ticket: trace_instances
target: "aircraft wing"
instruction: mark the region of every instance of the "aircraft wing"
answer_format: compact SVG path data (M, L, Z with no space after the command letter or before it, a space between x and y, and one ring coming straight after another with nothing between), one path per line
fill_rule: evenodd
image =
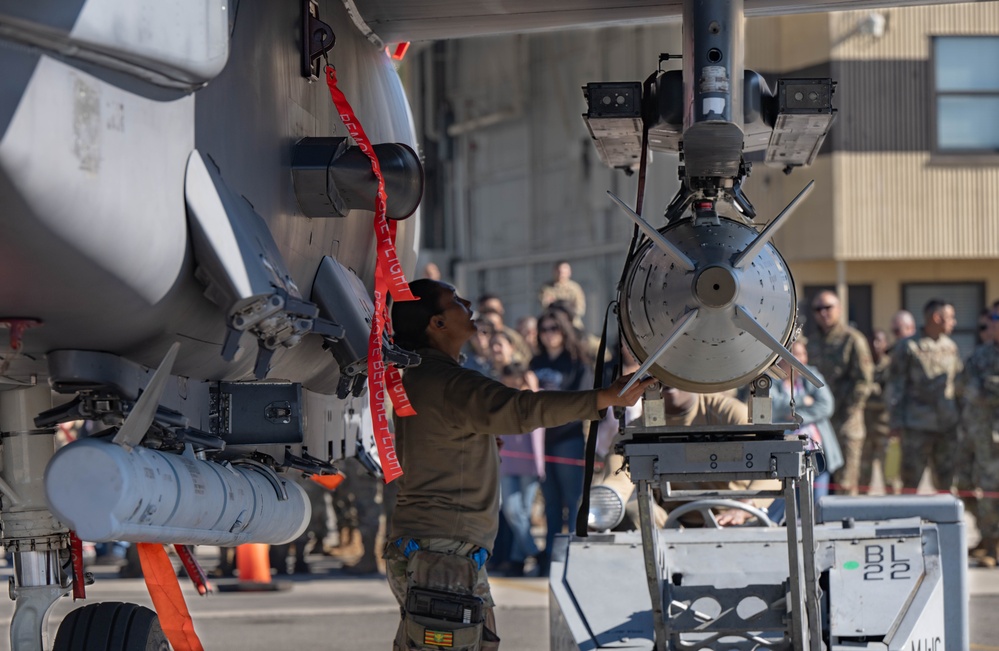
M579 26L647 23L651 20L680 19L682 0L655 1L651 0L555 0L544 2L533 0L477 0L441 2L437 0L365 0L357 3L354 22L363 21L362 30L372 33L385 42L431 40L513 32L531 32ZM905 6L941 3L928 0L745 0L744 12L747 17L796 13L808 13L892 6Z

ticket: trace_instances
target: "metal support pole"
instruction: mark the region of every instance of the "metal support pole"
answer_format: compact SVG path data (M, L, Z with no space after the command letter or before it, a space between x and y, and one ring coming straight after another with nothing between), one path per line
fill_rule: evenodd
M822 651L821 622L819 608L819 591L815 560L816 548L814 528L815 524L814 509L814 489L813 485L814 469L810 454L806 462L806 471L800 482L801 488L801 520L805 589L804 602L808 619L811 651Z
M667 620L664 603L664 592L663 579L660 572L661 566L659 559L660 548L658 541L658 535L653 513L653 502L654 498L649 481L638 481L638 502L646 575L651 598L653 619L655 631L655 651L666 651L668 647L668 635Z
M945 594L944 607L946 637L945 642L946 648L970 649L970 635L968 618L957 605L968 598L968 566L964 555L941 554L942 562L942 570L945 577ZM963 504L955 499L956 516L950 521L937 520L941 550L948 549L967 550L966 525L963 517Z
M796 494L797 479L784 479L784 490L786 506L786 520L789 573L789 585L792 602L790 608L792 644L795 651L804 651L808 648L806 644L807 628L806 614L804 606L806 588L798 537L798 508Z

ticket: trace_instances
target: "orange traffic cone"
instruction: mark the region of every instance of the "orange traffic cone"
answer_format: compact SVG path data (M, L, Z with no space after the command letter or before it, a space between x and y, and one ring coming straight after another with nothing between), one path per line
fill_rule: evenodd
M236 552L236 566L241 582L271 583L271 577L269 557L269 544L250 543L237 546Z
M273 591L289 589L290 585L286 582L272 582L269 555L269 544L249 543L236 546L236 568L238 572L238 583L218 583L217 588L220 592L233 591Z

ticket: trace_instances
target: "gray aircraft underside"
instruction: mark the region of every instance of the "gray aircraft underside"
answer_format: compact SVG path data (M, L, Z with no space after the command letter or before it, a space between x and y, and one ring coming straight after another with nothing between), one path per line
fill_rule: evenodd
M488 0L474 0L467 2L441 2L433 0L359 0L356 4L361 16L373 34L386 42L454 38L504 32L523 32L600 24L604 25L646 22L653 20L680 19L683 0L654 1L616 0L557 0L541 3L530 0L510 0L499 3ZM906 6L942 3L931 0L898 1L890 0L745 0L744 11L746 17L861 9L871 7Z
M290 171L293 143L306 136L346 136L323 80L311 83L299 74L300 50L293 30L301 22L299 3L238 3L229 8L222 2L125 3L65 3L55 12L46 4L5 3L0 9L0 38L10 46L0 50L3 71L0 108L0 318L33 318L41 323L24 333L22 354L12 357L0 385L8 389L46 377L44 354L59 349L108 351L149 366L157 365L173 341L182 342L173 373L201 379L250 378L257 344L244 335L245 353L228 363L219 355L226 333L226 309L204 297L205 286L195 278L195 266L204 263L193 249L185 187L192 153L216 170L233 195L244 198L270 231L291 285L307 299L322 256L331 256L371 284L374 256L371 213L357 210L347 218L305 218L296 202ZM344 90L373 143L400 142L416 148L410 113L398 76L387 57L357 32L340 3L328 2L320 15L334 30L338 43L331 55ZM334 392L338 367L317 336L306 336L299 345L276 352L269 377L291 380L321 394ZM397 245L405 265L413 269L419 220L417 215L400 225Z

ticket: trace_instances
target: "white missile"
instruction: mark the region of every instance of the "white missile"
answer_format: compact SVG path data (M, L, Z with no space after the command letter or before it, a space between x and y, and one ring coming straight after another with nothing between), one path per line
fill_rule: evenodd
M106 541L158 542L176 544L205 544L231 546L246 543L282 544L298 538L305 530L312 514L309 499L301 487L259 464L243 463L231 465L199 460L191 456L159 452L139 446L129 451L118 445L94 439L82 439L64 447L55 454L46 468L45 485L49 506L58 519L76 531L81 539L97 542Z

